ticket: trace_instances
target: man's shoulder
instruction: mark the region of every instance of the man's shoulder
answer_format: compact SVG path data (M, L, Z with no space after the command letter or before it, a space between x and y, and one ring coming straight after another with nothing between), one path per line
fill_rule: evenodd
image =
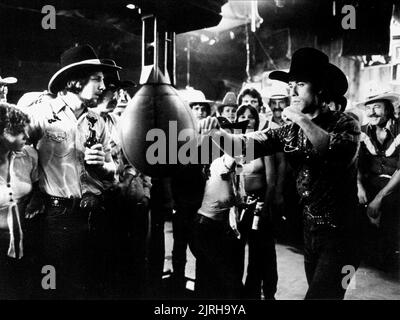
M56 97L56 98L43 100L23 109L24 112L31 116L36 117L44 116L48 115L52 115L55 108L59 108L66 104L65 103L64 101L58 97Z
M361 132L361 126L359 121L357 120L352 116L346 113L338 111L334 111L336 112L333 112L333 116L335 119L336 124L336 128L341 128L349 130L353 130L357 132Z
M36 149L29 145L25 145L20 151L16 153L16 157L20 157L28 159L31 159L32 162L37 163L38 159L38 154L36 150Z

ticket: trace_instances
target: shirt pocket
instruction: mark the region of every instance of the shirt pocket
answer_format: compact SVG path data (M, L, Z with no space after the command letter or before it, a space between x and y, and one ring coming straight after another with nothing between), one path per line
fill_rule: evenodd
M71 141L71 137L68 133L64 131L46 130L45 133L45 137L46 149L48 149L48 152L53 155L57 157L64 157L71 153L73 149Z

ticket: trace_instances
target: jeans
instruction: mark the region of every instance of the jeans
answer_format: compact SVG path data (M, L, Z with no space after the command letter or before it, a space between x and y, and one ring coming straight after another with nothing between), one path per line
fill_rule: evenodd
M196 258L196 280L195 289L197 297L201 299L239 299L242 293L243 249L242 241L238 240L235 236L227 223L213 220L202 215L198 214L195 219L193 231L192 244L193 253Z
M262 288L265 299L273 299L277 289L278 276L275 243L273 235L272 228L264 223L260 222L259 230L252 230L248 231L248 259L247 276L245 282L245 297L251 299L261 299L261 286Z
M38 257L35 273L45 278L46 274L41 274L43 266L50 266L54 267L56 289L43 289L41 280L36 278L35 285L35 294L36 298L45 299L84 299L89 297L90 289L90 284L95 282L93 271L102 267L102 261L97 260L98 250L93 247L94 239L89 236L88 216L77 207L58 207L46 206L44 215L41 219L40 228L40 233L36 239L37 243L36 246Z
M188 207L186 208L178 208L176 212L172 215L173 231L173 240L172 261L174 278L182 285L184 284L185 276L186 253L193 227L194 218L197 212L198 207L192 208Z
M333 299L338 300L343 299L350 279L354 274L358 267L360 262L360 249L357 229L350 235L339 230L337 231L332 229L316 230L311 231L311 226L305 223L304 230L304 261L307 280L309 287L304 299Z

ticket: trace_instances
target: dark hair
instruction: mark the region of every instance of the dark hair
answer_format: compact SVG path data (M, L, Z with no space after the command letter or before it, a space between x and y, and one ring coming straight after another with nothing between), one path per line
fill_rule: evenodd
M64 89L61 90L64 91L68 91L76 94L80 93L85 85L89 82L90 78L93 73L101 71L99 68L92 67L88 67L76 71L72 73L68 76L68 79L65 84Z
M240 105L242 104L242 100L245 95L249 95L255 98L257 98L259 107L263 106L263 103L261 95L256 89L252 88L248 88L244 90L243 91L239 96L238 99L238 104Z
M20 110L16 108L16 106L11 104L5 103L0 103L0 134L6 132L13 135L17 135L24 132L26 126L30 121L27 115Z
M209 103L203 102L191 102L189 105L191 109L194 105L197 105L204 106L206 110L205 110L208 117L211 113L211 107Z
M253 116L255 120L255 127L254 129L255 131L259 129L260 120L259 118L259 114L255 108L250 105L241 105L237 110L236 114L236 118L235 122L237 122L239 121L239 117L244 114L246 110L249 110Z
M395 110L393 105L390 101L386 99L381 99L383 100L377 100L371 101L371 103L380 102L382 102L384 104L385 110L387 114L389 119L395 119Z

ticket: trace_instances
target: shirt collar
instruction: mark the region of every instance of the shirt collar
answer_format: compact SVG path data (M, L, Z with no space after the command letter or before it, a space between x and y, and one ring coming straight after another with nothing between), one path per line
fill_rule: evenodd
M68 99L60 95L55 99L54 99L52 103L54 112L58 113L62 110L65 109L66 106L69 106L72 111L73 109L68 102ZM87 111L87 107L85 107L85 109L82 114L86 113Z
M393 119L389 119L386 124L385 127L386 130L393 136L394 136L394 129L395 123ZM370 124L368 124L367 127L367 133L369 136L374 126Z
M57 98L51 101L53 111L56 113L58 113L68 105L66 101L60 96L57 97Z

